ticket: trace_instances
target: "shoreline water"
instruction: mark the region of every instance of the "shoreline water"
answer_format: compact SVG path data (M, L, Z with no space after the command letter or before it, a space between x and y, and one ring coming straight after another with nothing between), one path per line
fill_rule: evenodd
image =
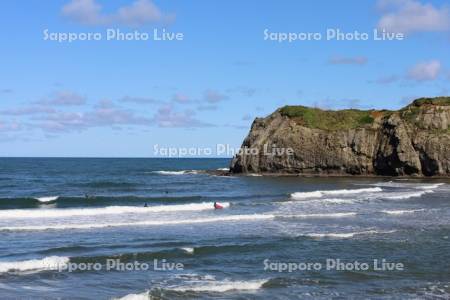
M284 298L312 295L319 298L329 298L338 293L343 297L359 297L374 289L380 297L422 297L424 288L431 296L450 295L445 286L449 274L445 264L446 256L441 251L449 246L450 185L447 179L374 177L310 176L246 176L242 175L218 176L227 173L228 159L133 160L127 159L0 159L0 229L5 238L0 241L0 293L3 297L72 298L121 298L204 299L249 297L253 299ZM285 270L283 266L301 266L322 263L328 259L337 259L345 270ZM366 270L363 274L351 270L353 265L370 264L375 260L386 262L384 270ZM124 268L107 270L107 261L114 261ZM275 268L264 269L267 259L277 264ZM224 209L214 210L213 202L223 203ZM405 270L389 270L402 263ZM100 288L92 288L93 279ZM330 280L338 283L330 287ZM145 270L140 266L151 266Z

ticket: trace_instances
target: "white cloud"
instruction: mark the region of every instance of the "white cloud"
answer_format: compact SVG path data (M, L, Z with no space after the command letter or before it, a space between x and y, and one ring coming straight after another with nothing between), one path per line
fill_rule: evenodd
M217 103L222 101L228 99L228 96L225 95L220 93L220 92L213 90L207 90L206 92L205 90L204 97L205 101L209 102L210 103Z
M192 111L187 110L183 112L176 112L171 105L166 105L161 107L153 117L152 122L160 127L173 128L178 128L182 127L185 128L208 127L213 125L205 123L194 118L193 115L196 114Z
M101 14L101 6L94 1L96 0L73 0L62 7L62 14L67 17L77 22L87 25L97 25L106 23L106 19Z
M15 121L7 123L0 121L0 132L18 131L23 129L24 127L21 123L15 122Z
M378 28L393 32L409 33L413 32L436 31L446 31L450 29L450 15L448 7L444 6L440 7L436 7L429 3L424 3L414 0L379 0L377 4L379 10L383 13L378 23Z
M25 106L25 107L10 109L2 110L1 109L0 114L5 115L15 116L32 115L50 113L52 113L56 111L52 108L44 106Z
M50 106L48 105L57 106L77 106L84 105L86 102L86 97L79 94L78 93L66 90L67 91L61 91L54 93L49 97L39 101L33 102L35 104L45 106Z
M69 106L74 105L81 105L85 104L86 100L86 97L80 95L74 92L68 91L61 91L55 94L53 99L47 102L47 104L56 105L65 105Z
M439 76L441 69L441 64L439 61L435 60L425 62L421 62L417 64L410 69L409 70L407 74L407 78L418 81L434 80L435 79Z
M132 111L117 106L109 100L103 100L96 105L92 110L84 112L69 112L55 111L41 117L36 118L33 120L38 121L37 126L47 131L79 131L88 129L94 127L102 127L126 125L151 126L151 120L136 114Z
M173 14L165 14L150 0L136 0L129 5L120 7L116 12L108 14L102 12L102 6L95 1L97 0L72 0L62 7L62 15L83 25L108 25L117 23L135 27L151 23L165 23L173 21L175 17Z
M137 26L148 23L163 22L169 21L174 16L167 16L162 13L159 9L152 1L148 0L137 0L130 5L119 8L116 19L121 23L133 26Z
M395 75L391 75L387 76L384 76L379 78L372 82L374 82L378 84L390 84L395 82L399 80L399 77Z
M173 94L172 101L183 104L189 103L191 101L189 97L187 95L179 93Z

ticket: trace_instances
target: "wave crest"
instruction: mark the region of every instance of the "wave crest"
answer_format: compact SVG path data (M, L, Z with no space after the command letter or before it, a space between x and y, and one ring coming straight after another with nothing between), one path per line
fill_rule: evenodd
M96 216L101 215L124 214L129 213L138 214L168 212L194 211L209 210L215 209L213 202L204 202L202 203L179 204L175 205L164 205L144 207L130 206L111 206L99 208L60 209L22 209L0 210L0 218L8 219L15 218L55 218L81 216ZM229 207L230 203L226 202L220 204L225 208Z
M330 190L319 191L305 192L298 192L291 194L291 198L295 199L296 200L301 200L311 198L317 198L321 197L325 195L344 195L355 194L364 193L377 192L381 192L382 190L379 186L374 188L350 189Z
M4 262L0 262L0 273L4 273L14 271L33 271L40 270L38 271L51 270L56 270L68 264L70 259L68 257L50 256L51 257L46 257L42 259L37 259L21 261Z
M261 289L267 281L269 280L266 279L262 280L240 281L230 281L226 280L222 281L212 281L199 284L194 284L187 286L182 286L178 287L170 288L170 290L175 291L179 291L184 292L188 291L197 292L217 292L221 293L235 290L236 291L245 291L256 290Z
M68 224L54 225L19 226L11 227L0 227L0 231L32 231L55 230L82 229L88 229L116 227L137 226L160 226L169 225L194 224L220 222L243 221L252 221L273 219L276 216L268 214L252 214L248 215L232 215L220 217L212 217L199 219L185 220L150 221L137 222L111 223Z

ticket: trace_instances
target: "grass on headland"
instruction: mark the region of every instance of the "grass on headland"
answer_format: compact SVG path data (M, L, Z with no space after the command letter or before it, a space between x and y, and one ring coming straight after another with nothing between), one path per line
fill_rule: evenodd
M423 105L430 105L449 106L450 104L450 97L436 97L434 98L420 98L415 100L409 105L406 107L416 106L414 107L419 107Z
M306 127L327 130L336 130L360 128L373 123L376 117L387 117L396 112L387 110L364 110L350 109L333 111L331 110L324 110L317 108L313 108L302 106L285 106L278 111L282 114L281 115L289 117L296 121L299 124ZM445 106L450 105L450 97L437 97L435 98L420 98L415 100L409 105L398 111L403 119L414 124L417 117L421 109L420 107L433 105L440 106Z
M410 123L419 128L423 128L423 124L418 120L418 118L423 106L427 107L438 106L450 106L450 97L437 97L433 98L420 98L415 100L410 104L400 110L400 114L403 119ZM449 133L450 128L444 131ZM443 109L441 108L437 108L438 111Z
M374 122L374 111L364 111L355 109L351 109L334 111L323 110L316 108L312 108L301 106L286 106L280 109L280 113L284 116L292 118L299 124L310 128L314 128L326 130L336 130L357 128Z

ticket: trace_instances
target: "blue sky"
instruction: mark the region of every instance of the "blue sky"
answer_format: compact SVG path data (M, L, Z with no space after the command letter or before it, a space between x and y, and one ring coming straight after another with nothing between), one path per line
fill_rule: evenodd
M17 1L0 1L2 42L0 48L0 156L154 157L154 144L164 147L213 147L217 144L228 144L232 147L239 147L254 118L268 115L282 105L295 104L314 106L330 109L349 108L400 108L416 97L449 95L450 73L450 7L447 1L385 0L373 1L187 1L129 0L109 1L101 0ZM104 35L107 28L130 32L136 30L152 34L154 29L183 33L182 41L87 41L60 42L44 40L43 30L55 33L77 33L98 32ZM337 28L344 32L369 32L371 37L366 41L309 41L281 42L264 40L264 29L274 32L324 32L329 28ZM377 28L406 34L405 39L396 41L373 41L371 34Z

